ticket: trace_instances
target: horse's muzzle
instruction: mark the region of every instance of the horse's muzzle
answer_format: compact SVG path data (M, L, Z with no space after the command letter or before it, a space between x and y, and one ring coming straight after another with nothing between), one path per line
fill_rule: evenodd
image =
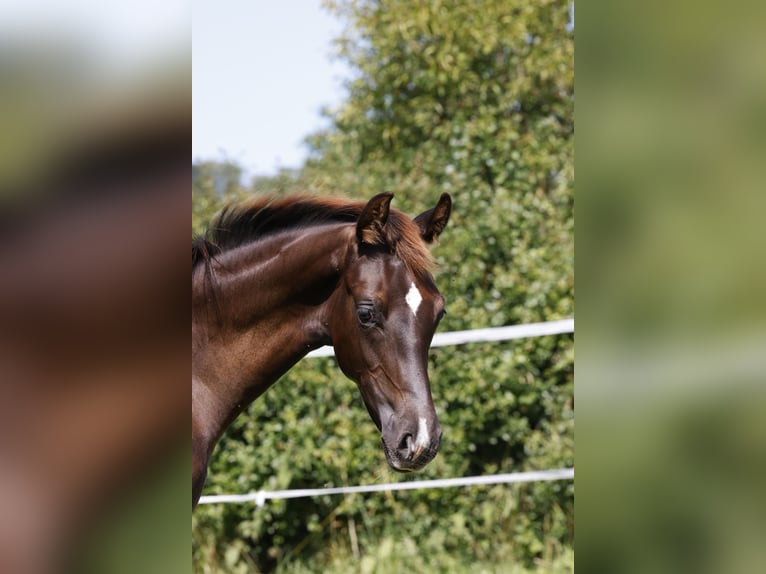
M442 433L441 428L437 425L436 432L431 436L426 432L422 422L416 437L410 433L406 433L399 438L394 449L389 445L383 436L381 440L384 452L389 466L394 470L400 472L410 472L419 470L426 466L438 454Z

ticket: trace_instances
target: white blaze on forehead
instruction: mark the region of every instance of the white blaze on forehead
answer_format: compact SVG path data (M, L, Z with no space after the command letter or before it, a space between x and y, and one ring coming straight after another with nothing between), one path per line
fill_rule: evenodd
M416 447L419 448L425 447L430 443L430 439L427 427L427 419L424 417L419 418L419 423L418 432L416 440Z
M405 298L406 302L412 310L415 315L417 314L417 311L422 300L421 293L413 282Z

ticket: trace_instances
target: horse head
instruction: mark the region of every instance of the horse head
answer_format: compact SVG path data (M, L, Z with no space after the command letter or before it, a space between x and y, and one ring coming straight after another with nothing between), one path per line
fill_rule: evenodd
M428 269L429 255L426 245L434 241L444 229L450 216L451 200L449 194L443 194L436 206L412 220L389 207L394 194L384 193L373 197L363 209L356 224L356 231L342 278L334 296L330 332L339 366L346 375L357 383L368 411L380 432L387 461L394 470L406 472L420 469L434 458L439 448L442 432L433 403L427 369L428 350L435 330L445 311L445 302Z

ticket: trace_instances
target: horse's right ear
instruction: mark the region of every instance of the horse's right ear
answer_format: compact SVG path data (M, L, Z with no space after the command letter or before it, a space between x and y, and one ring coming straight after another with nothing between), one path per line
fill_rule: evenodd
M448 222L451 213L452 205L451 196L447 193L443 193L435 207L422 213L413 220L420 227L421 236L426 243L431 243L438 238L445 228Z
M377 195L372 198L363 209L358 220L356 232L359 242L374 245L382 245L386 244L384 229L386 223L390 212L390 203L394 196L393 193L385 192Z

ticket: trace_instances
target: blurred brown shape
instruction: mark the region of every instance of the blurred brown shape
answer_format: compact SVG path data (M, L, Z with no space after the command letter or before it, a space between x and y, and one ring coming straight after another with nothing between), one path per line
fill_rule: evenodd
M189 415L186 257L188 248L189 200L190 85L176 77L158 82L150 78L119 94L97 90L65 107L68 117L58 119L50 137L57 143L26 164L23 176L4 177L5 192L0 198L0 488L0 572L29 573L58 571L77 551L89 532L158 462L185 444Z

